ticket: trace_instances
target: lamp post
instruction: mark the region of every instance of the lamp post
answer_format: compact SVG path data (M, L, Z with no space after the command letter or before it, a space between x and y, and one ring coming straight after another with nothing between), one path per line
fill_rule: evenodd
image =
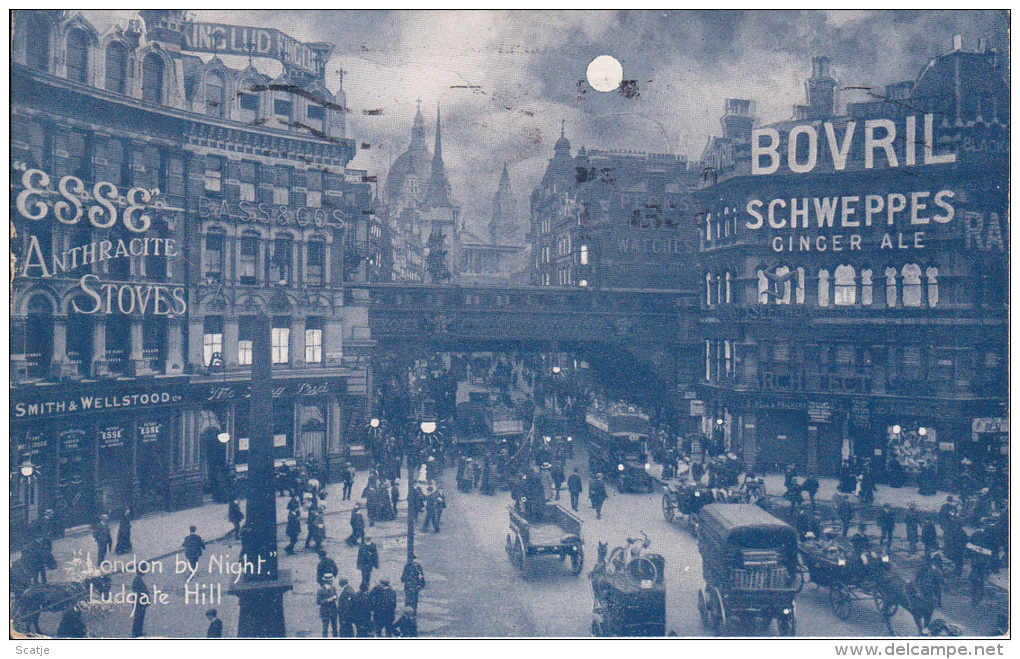
M412 504L410 494L413 489L415 479L413 474L409 472L408 477L409 483L407 529L407 563L412 564L414 557L414 521L411 508ZM422 421L419 426L420 431L427 437L437 430L435 421Z
M238 637L261 638L280 638L286 635L283 605L283 593L292 588L289 572L278 568L272 425L271 338L270 321L264 312L256 316L253 329L252 354L253 359L250 404L252 434L249 449L249 484L246 509L247 517L246 530L242 538L242 556L255 566L253 572L245 572L240 582L232 586L228 592L239 598Z

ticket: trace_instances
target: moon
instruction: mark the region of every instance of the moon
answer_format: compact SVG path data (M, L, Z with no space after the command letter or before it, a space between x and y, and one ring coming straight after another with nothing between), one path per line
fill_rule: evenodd
M621 63L615 57L608 55L602 55L592 60L587 69L586 74L587 80L594 89L601 92L610 92L615 90L619 87L623 77L623 69Z

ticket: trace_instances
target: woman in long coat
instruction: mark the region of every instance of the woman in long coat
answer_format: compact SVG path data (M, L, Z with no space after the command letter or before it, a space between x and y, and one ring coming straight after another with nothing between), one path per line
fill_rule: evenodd
M118 555L123 555L133 550L131 539L131 532L130 509L124 511L122 520L118 528L115 552Z

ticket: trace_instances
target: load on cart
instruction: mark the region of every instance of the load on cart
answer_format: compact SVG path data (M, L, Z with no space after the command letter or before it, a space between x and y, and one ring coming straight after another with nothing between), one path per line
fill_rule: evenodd
M591 581L595 604L592 631L594 636L632 637L639 636L665 636L665 560L663 556L650 552L648 538L629 538L627 547L616 547L609 553L607 543L599 542L599 562L589 575Z
M796 635L795 597L798 590L798 548L796 532L792 527L752 504L735 504L713 503L702 508L699 532L699 543L705 587L698 592L698 607L703 625L721 635L727 633L735 620L752 625L756 623L763 632L776 620L780 635Z

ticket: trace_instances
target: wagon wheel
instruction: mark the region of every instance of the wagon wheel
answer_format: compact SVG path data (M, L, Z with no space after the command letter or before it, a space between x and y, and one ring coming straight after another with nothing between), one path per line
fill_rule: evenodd
M724 636L727 630L727 619L724 602L720 592L717 587L712 587L711 597L715 604L713 608L713 617L712 626L717 636Z
M676 517L677 511L677 507L672 497L668 492L663 494L662 501L662 507L665 520L668 523L673 523Z
M710 613L706 601L704 591L699 589L698 594L698 604L697 604L703 628L708 629L711 627Z
M844 585L837 583L831 586L829 592L829 598L832 609L837 618L841 620L848 620L851 614L851 596Z
M527 578L529 574L530 563L527 558L526 552L520 537L516 538L515 551L515 563L523 576Z
M575 577L580 574L583 568L584 558L583 547L577 547L576 552L571 555L571 563L572 573Z

